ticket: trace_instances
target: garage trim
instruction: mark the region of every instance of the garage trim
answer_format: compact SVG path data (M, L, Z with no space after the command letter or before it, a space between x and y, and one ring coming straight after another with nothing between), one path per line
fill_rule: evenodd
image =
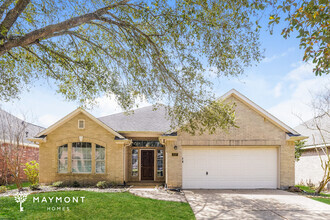
M276 148L277 158L277 167L276 165L277 171L276 170L277 175L276 177L277 183L277 188L280 188L280 181L281 183L280 174L281 165L280 167L281 156L280 158L281 152L281 146L276 145L272 146L266 145L260 145L242 146L238 145L232 146L220 146L212 145L208 146L204 145L184 145L186 146L181 146L182 148L182 158L184 155L183 151L186 149L194 149L199 148L197 149L202 149L203 147L209 149L229 149L248 148L254 149L263 148ZM182 167L182 187L183 185L183 174L184 170Z

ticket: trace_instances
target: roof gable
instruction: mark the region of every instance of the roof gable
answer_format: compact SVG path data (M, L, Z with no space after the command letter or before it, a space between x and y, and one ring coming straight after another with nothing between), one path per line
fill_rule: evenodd
M124 137L115 131L110 127L107 125L106 125L89 113L85 110L81 108L78 108L72 112L46 129L36 135L39 137L47 134L53 131L64 124L71 119L80 113L81 113L85 115L91 119L93 121L114 135L119 138L126 138Z
M240 93L236 90L234 89L232 89L219 98L220 100L224 100L232 96L239 100L249 107L262 116L268 119L273 124L281 129L286 132L291 133L294 135L299 135L299 133L281 121L271 114L249 99L245 96Z

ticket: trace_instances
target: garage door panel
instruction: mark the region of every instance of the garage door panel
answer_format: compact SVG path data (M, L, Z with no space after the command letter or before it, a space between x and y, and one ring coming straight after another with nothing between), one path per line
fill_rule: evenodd
M183 149L183 188L210 189L239 188L243 189L258 188L277 188L277 148L211 148L203 147L205 148L191 149ZM205 175L207 171L209 175Z

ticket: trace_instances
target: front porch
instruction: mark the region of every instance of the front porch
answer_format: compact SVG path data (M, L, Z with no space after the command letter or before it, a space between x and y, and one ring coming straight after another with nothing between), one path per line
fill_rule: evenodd
M127 185L142 186L148 186L153 187L165 185L165 146L161 145L158 139L153 138L137 139L137 140L132 138L132 141L130 145L125 147L124 158L124 162L125 182Z
M127 182L127 184L126 185L131 187L132 188L155 188L164 187L165 185L165 181L153 181L147 180L143 180L141 181L135 181Z

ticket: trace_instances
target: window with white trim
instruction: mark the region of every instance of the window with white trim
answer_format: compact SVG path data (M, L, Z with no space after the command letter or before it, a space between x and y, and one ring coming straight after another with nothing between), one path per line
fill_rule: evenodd
M95 167L96 171L94 172L99 173L105 173L105 147L98 145L96 145L95 154Z
M91 143L87 142L76 142L72 143L72 173L91 173L92 169L92 147Z
M85 127L85 120L81 119L79 119L78 122L78 129L84 129Z
M138 149L132 149L132 176L138 176Z
M68 145L66 144L59 147L58 148L58 173L67 173L68 171Z
M163 150L157 150L157 175L158 177L162 177L164 175L163 166L163 159L164 153L163 155Z

